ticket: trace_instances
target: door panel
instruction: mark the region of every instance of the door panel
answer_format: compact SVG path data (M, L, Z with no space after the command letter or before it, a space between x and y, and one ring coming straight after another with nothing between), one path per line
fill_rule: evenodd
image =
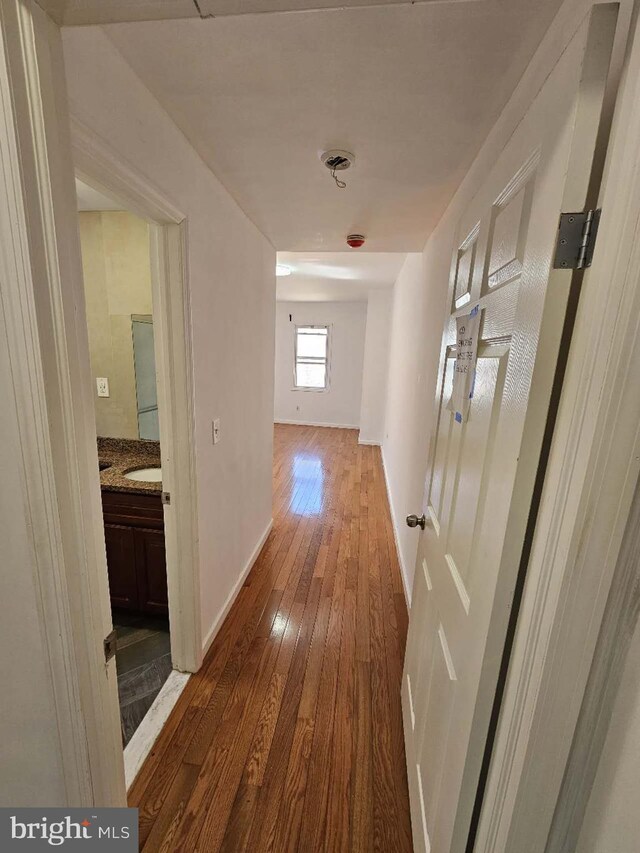
M486 479L491 466L506 368L508 349L507 345L498 347L487 347L479 353L473 401L474 417L454 431L459 439L459 448L454 470L450 471L449 478L453 485L452 503L444 546L447 560L454 565L461 582L468 583L471 568L472 548L481 519L479 515L484 507L484 494L487 486ZM491 355L492 350L501 349L502 355ZM468 600L466 589L464 594ZM465 607L468 612L468 602Z
M431 826L435 819L446 756L446 749L449 736L455 736L455 732L450 734L450 712L454 697L454 688L456 676L443 625L439 624L436 631L430 672L427 710L422 730L418 734L418 754L427 826ZM429 731L424 730L429 720Z
M502 198L493 205L488 256L488 264L486 280L488 290L508 283L521 274L523 266L529 212L533 187L533 174L525 172L525 174L517 176L513 185L507 189Z
M165 542L164 532L150 529L135 529L136 567L138 582L138 592L141 611L164 615L168 614L168 602Z
M435 622L431 609L434 597L429 594L432 588L432 584L428 571L426 560L423 560L421 570L423 574L422 582L416 586L416 598L412 605L419 607L418 611L423 617L423 622L419 623L415 619L409 628L410 633L419 632L421 636L417 637L414 642L408 641L405 665L408 687L409 708L412 731L415 725L415 707L421 708L425 704L431 665L432 639L422 635L423 625L431 625Z
M460 308L470 300L473 277L473 273L475 266L477 242L479 227L479 222L460 247L458 253L454 287L454 296L456 308Z
M137 610L139 606L135 566L135 546L133 529L125 526L109 524L104 524L110 599L112 606L127 609Z
M443 520L444 497L446 481L445 476L453 438L453 419L446 416L445 406L447 401L451 396L455 357L446 357L440 393L437 436L435 444L431 485L428 503L428 508L436 530L439 531Z
M596 7L574 36L472 200L460 214L451 261L449 316L444 329L435 427L423 505L428 524L420 535L403 682L403 710L415 849L446 853L464 850L527 519L556 361L572 273L552 270L558 218L565 202L586 196L596 142L597 120L584 121L585 111L599 115L614 31L602 7ZM456 353L456 319L478 306L481 316L475 383L467 419L458 424L449 406ZM577 141L573 136L579 114L582 130ZM591 139L583 130L591 126Z

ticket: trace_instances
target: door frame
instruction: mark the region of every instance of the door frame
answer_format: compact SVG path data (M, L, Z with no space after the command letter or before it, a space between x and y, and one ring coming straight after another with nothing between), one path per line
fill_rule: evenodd
M572 849L581 825L574 819L590 793L580 782L587 766L593 768L594 755L579 721L592 710L588 699L607 690L607 668L596 665L604 644L610 646L612 626L629 623L624 596L615 595L614 579L640 469L640 435L635 414L640 411L640 385L632 380L640 368L640 274L640 64L640 40L635 23L630 36L635 37L622 78L599 201L603 211L592 267L585 273L537 518L519 616L475 846L474 853L506 853L511 850L556 853ZM621 67L632 5L620 5L622 42L618 60ZM633 417L619 417L623 404ZM568 764L571 749L580 757ZM566 847L567 833L573 831L572 842ZM581 787L578 797L565 794ZM607 623L603 623L608 598Z
M197 672L203 660L198 558L197 505L192 340L189 281L186 262L188 247L188 221L181 211L157 189L149 179L138 172L101 138L75 117L71 116L71 145L76 177L100 192L119 201L124 208L149 222L151 277L160 439L163 474L163 491L170 494L170 509L165 508L165 536L172 662L173 668L185 672Z
M175 569L169 576L173 665L195 672L202 662L198 557L191 337L187 259L188 221L150 182L116 155L106 143L75 123L72 141L60 29L33 0L0 0L0 186L0 266L9 273L0 279L1 304L10 345L12 385L20 413L19 430L34 559L31 569L39 603L39 624L32 626L46 637L49 674L53 690L66 802L75 805L126 806L126 788L114 659L105 663L103 641L111 626L96 440L93 385L90 368L74 177L75 167L91 182L126 201L127 207L151 222L151 259L160 324L157 358L163 378L164 421L159 428L174 458L167 460L165 488L171 491L174 522L167 527L167 546Z

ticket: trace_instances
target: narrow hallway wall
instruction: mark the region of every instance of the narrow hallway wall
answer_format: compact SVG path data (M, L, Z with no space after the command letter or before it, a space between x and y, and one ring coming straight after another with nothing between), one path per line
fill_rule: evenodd
M407 527L404 519L408 513L421 513L422 498L433 404L433 387L440 337L435 331L436 321L429 302L430 294L425 282L423 254L409 254L394 287L385 427L383 445L383 458L395 531L406 594L410 601L418 540L417 532Z
M360 443L382 445L384 436L389 354L391 327L391 314L393 302L393 293L391 289L370 292L368 297L364 354L360 419Z
M272 521L273 380L275 292L275 249L251 222L129 66L104 31L97 26L62 31L71 120L113 157L141 176L187 218L187 265L191 302L199 550L202 626L205 645L212 639L230 597L234 595ZM221 418L220 443L212 445L212 420Z

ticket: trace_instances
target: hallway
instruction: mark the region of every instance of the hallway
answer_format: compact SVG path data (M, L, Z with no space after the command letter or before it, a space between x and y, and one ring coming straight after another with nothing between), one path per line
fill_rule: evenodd
M378 447L358 445L356 430L276 425L274 443L274 527L198 674L192 677L129 793L129 804L140 808L140 847L145 850L229 851L380 851L398 853L412 849L400 699L407 616Z

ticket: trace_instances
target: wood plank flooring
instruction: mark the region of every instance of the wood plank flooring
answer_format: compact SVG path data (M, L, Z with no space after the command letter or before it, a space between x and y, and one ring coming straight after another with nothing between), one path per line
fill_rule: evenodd
M180 851L274 853L320 851L374 851L397 853L412 850L400 698L407 616L378 447L359 446L355 430L277 425L274 442L274 527L198 674L192 677L130 791L130 805L140 808L140 844L145 851Z

